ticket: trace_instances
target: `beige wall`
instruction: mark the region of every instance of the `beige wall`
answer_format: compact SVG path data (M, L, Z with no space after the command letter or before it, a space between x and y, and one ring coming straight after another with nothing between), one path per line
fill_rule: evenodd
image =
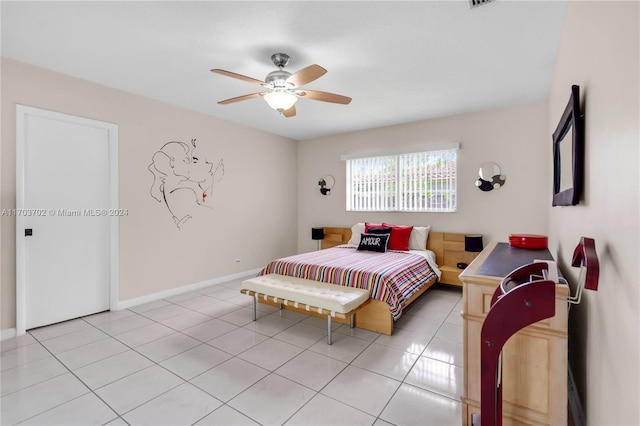
M178 287L236 274L261 267L271 259L295 253L297 209L296 190L296 141L251 129L208 116L3 58L2 63L2 180L1 208L6 209L15 208L15 104L21 104L119 124L119 205L130 213L119 221L120 274L119 299L124 301ZM155 152L166 142L177 140L189 143L192 138L197 138L199 156L214 162L224 159L225 177L214 186L214 193L207 202L211 209L199 207L194 210L193 218L178 231L165 207L150 196L150 188L153 178L147 169ZM1 263L2 331L15 327L15 218L2 217Z
M589 425L640 425L638 398L640 387L640 361L638 340L640 327L639 214L639 69L640 33L638 2L569 2L566 26L558 56L549 98L549 132L553 131L568 100L572 83L580 86L582 103L586 119L586 165L584 198L578 206L549 208L550 248L562 263L563 271L576 282L577 269L568 265L571 255L581 236L594 238L600 262L599 290L595 293L586 291L581 305L570 311L570 359ZM551 185L551 173L546 181Z
M431 225L433 230L484 234L485 244L492 240L506 241L510 233L547 233L546 207L550 192L546 178L551 164L547 156L551 150L551 139L547 131L547 105L543 102L504 109L472 113L350 133L299 142L298 152L299 183L298 190L299 205L298 246L300 251L309 251L316 247L310 236L312 226L349 226L361 221L385 221L398 224ZM456 213L362 213L345 211L345 163L339 159L342 154L365 153L419 145L458 142L462 145L458 157L458 209ZM480 165L489 161L497 162L508 179L501 189L483 193L474 185ZM329 196L321 196L317 182L326 174L334 175L337 184Z

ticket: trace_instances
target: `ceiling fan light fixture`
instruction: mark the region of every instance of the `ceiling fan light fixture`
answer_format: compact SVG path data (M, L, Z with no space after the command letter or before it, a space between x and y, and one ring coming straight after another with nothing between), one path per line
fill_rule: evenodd
M295 104L301 96L307 99L345 105L350 103L352 98L331 93L313 90L302 90L302 86L312 82L326 74L327 70L316 64L310 65L292 74L283 68L289 63L289 56L282 53L277 53L270 57L278 69L269 73L264 81L217 68L210 70L215 73L261 86L263 91L219 101L218 104L224 105L259 97L263 97L269 106L287 118L296 116Z
M298 99L298 97L293 94L288 92L285 90L280 90L276 89L269 93L268 93L263 96L265 100L272 109L276 110L281 112L289 109L294 106Z

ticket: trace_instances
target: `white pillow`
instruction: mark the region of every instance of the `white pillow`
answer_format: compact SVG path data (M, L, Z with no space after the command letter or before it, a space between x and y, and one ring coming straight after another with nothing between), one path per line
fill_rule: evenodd
M410 235L409 248L411 250L427 250L426 245L427 240L429 231L431 226L422 227L414 226Z
M354 245L358 246L360 242L361 236L361 234L365 232L365 224L363 223L356 223L351 229L352 234L350 239L347 244Z

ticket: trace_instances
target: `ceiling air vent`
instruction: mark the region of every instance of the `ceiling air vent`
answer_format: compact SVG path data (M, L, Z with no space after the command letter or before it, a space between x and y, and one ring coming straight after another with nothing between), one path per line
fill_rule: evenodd
M478 7L493 1L494 0L469 0L470 6L472 8Z

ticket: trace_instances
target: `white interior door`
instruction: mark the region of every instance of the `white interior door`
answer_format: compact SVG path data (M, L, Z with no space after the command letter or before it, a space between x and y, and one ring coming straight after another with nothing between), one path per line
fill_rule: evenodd
M17 106L17 191L16 208L17 308L17 332L74 318L110 309L117 286L117 216L114 211L117 207L117 125L23 106Z

